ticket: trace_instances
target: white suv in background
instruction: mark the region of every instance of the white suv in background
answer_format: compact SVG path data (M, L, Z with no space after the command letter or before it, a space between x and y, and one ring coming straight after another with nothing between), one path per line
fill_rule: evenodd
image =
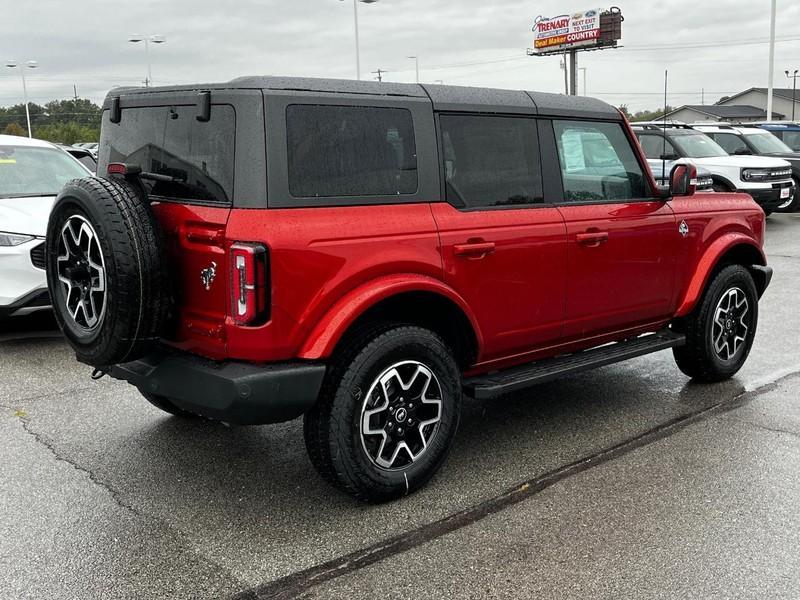
M632 123L633 128L652 169L660 169L663 161L669 162L686 157L711 172L715 191L740 191L749 193L768 215L792 198L795 192L791 166L786 160L771 157L744 155L731 156L708 135L687 125L653 123Z
M27 314L50 306L45 274L44 238L50 212L56 196L67 181L91 175L90 171L69 154L47 142L16 136L0 135L0 318Z

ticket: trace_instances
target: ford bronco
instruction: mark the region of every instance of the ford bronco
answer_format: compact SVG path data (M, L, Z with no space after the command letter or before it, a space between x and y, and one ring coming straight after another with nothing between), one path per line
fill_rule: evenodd
M733 376L746 360L756 332L759 299L772 277L762 250L765 214L746 193L695 193L696 173L691 163L674 166L668 187L657 186L631 127L617 109L595 99L533 92L401 84L249 76L223 84L112 90L104 103L98 174L66 184L55 205L48 226L46 261L49 288L59 323L79 360L137 387L146 400L172 415L242 424L274 423L303 416L305 441L313 465L327 481L360 499L378 503L420 489L442 465L457 430L462 394L487 400L561 376L670 348L681 371L696 380L713 383Z

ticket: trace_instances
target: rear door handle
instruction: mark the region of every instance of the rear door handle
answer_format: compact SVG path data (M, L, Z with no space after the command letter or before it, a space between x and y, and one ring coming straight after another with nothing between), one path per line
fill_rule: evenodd
M495 243L483 241L469 241L465 243L454 245L454 254L457 256L462 256L470 258L482 258L495 251Z
M591 232L580 233L576 235L576 240L579 244L590 247L595 247L607 242L609 238L608 232L593 231Z

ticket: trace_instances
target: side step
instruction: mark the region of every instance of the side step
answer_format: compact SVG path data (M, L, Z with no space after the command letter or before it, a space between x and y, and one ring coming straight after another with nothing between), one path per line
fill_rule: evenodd
M489 399L568 375L607 365L685 344L685 336L666 329L656 333L552 358L541 360L504 370L465 379L463 383L464 392L477 399Z

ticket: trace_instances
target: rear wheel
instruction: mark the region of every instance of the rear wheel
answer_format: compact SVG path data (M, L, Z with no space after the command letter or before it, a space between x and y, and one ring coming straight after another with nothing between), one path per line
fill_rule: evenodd
M318 402L305 416L304 425L305 442L313 465L324 478L338 488L364 501L381 502L401 497L423 486L434 474L445 460L459 422L461 398L460 374L452 353L440 337L428 330L411 326L399 326L367 339L355 339L340 352L339 359L330 369Z
M682 372L698 381L715 382L730 378L744 365L754 340L758 318L758 294L751 274L742 265L731 265L722 269L712 278L699 304L691 314L674 326L686 334L686 345L672 349L676 362Z

